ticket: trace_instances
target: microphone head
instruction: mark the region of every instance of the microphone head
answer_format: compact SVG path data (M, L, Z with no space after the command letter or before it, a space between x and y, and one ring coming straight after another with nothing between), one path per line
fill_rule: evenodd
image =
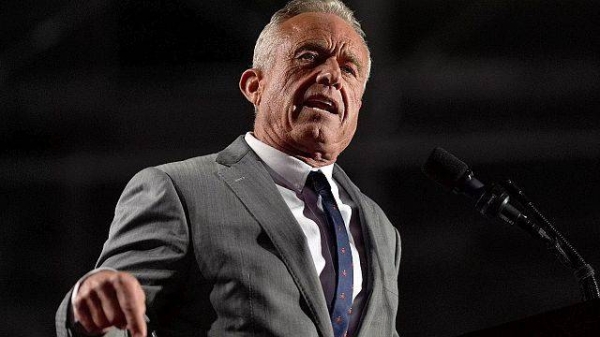
M462 179L469 171L468 165L457 158L442 148L440 147L435 147L429 157L422 167L423 173L429 178L445 187L446 189L451 190L457 187Z

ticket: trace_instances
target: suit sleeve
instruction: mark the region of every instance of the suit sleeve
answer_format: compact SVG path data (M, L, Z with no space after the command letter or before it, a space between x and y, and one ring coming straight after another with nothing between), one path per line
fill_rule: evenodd
M395 271L394 276L395 274L396 285L398 282L398 276L400 271L401 255L401 238L398 229L393 226L389 221L382 210L381 213L391 229L394 233L389 237L394 237L394 243L393 245L395 250L394 253L394 263ZM397 322L394 317L393 322L394 328L393 326L392 337L399 337L396 326ZM394 311L397 316L397 306ZM400 294L397 290L395 294ZM397 301L399 300L397 297Z
M155 168L148 168L135 175L126 186L117 204L113 221L110 227L109 235L97 263L97 267L108 267L133 274L141 284L146 296L146 305L150 313L159 309L169 296L177 291L185 278L191 250L189 227L184 205L171 178L164 172ZM57 336L63 337L75 335L68 328L67 315L70 304L70 292L61 305L56 316Z
M382 228L385 234L384 237L387 241L387 246L389 250L389 258L383 255L381 258L386 259L388 268L387 273L390 283L388 283L390 296L393 296L392 305L389 318L391 322L392 331L391 336L395 337L399 336L397 329L397 320L399 296L399 289L398 278L400 270L402 246L401 243L401 237L399 231L389 220L383 211L378 205L374 204L375 210L378 215L381 222Z
M399 232L396 228L394 228L396 236L396 252L395 257L396 275L400 274L399 273L401 260L401 240ZM399 335L396 328L393 331L393 337L399 337ZM397 324L397 322L394 323Z

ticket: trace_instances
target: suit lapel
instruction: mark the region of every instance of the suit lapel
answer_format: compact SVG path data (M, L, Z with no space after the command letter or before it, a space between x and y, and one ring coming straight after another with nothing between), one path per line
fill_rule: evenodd
M357 206L359 212L364 244L365 244L365 253L367 260L367 285L366 283L367 299L363 311L361 321L357 335L360 336L368 336L366 330L369 324L374 318L375 309L381 305L381 297L373 295L381 293L383 285L381 283L382 278L378 254L378 246L375 239L377 227L377 216L370 208L365 206L360 196L361 192L350 180L342 169L336 165L333 174L334 179L343 187Z
M293 278L311 313L316 326L322 336L332 336L332 329L322 288L312 260L303 232L281 196L268 172L255 154L251 150L241 136L217 157L217 161L227 167L219 172L220 176L252 214L262 227L273 243Z

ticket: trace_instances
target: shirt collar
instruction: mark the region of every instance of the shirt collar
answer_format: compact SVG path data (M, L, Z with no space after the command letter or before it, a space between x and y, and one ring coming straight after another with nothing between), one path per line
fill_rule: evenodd
M260 141L249 131L245 136L245 140L250 147L265 164L275 173L285 180L289 188L299 192L303 189L308 175L312 171L316 171L320 170L326 176L329 181L332 181L332 176L334 164L318 168L314 168L299 159L278 150Z

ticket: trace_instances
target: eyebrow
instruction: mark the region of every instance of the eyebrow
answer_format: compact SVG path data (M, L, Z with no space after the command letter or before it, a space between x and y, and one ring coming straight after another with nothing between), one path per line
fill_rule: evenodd
M315 41L310 41L305 43L304 43L297 48L295 53L306 50L310 50L315 51L322 53L328 53L328 48L326 44L321 42ZM357 55L351 51L345 50L342 52L342 56L347 60L352 63L357 67L359 72L362 72L363 66L359 59Z

